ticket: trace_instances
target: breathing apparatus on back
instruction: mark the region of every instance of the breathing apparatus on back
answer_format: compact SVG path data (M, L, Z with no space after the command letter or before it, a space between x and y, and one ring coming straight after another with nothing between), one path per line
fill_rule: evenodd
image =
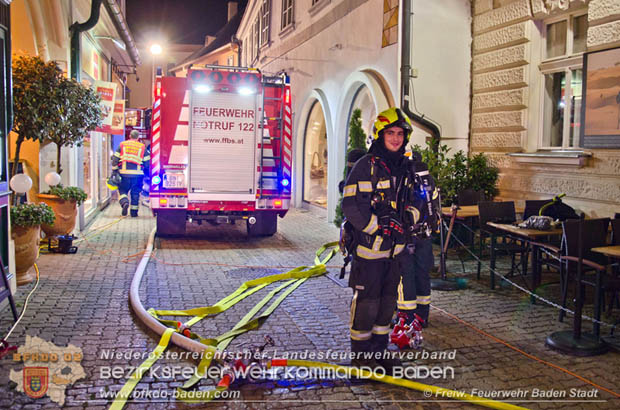
M429 237L438 230L439 214L438 192L432 177L425 162L414 160L410 162L409 173L409 178L411 178L412 186L408 193L408 198L406 208L411 218L411 222L409 225L409 232L412 236L425 238Z

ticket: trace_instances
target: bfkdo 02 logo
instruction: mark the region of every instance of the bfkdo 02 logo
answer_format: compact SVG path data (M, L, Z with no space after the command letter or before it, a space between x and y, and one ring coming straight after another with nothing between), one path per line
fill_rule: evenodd
M49 368L45 367L23 367L23 384L24 392L30 397L35 398L39 398L44 396L48 389L49 381Z

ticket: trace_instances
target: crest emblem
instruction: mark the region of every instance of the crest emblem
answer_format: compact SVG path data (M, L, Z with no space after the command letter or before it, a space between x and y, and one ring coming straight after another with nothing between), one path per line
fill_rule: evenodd
M23 367L23 384L24 392L30 397L35 398L39 398L44 396L48 389L49 379L49 369L46 367Z

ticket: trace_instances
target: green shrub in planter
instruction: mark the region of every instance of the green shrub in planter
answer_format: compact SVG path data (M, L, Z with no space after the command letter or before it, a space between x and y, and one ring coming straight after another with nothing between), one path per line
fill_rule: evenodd
M499 169L489 164L488 159L483 153L478 153L468 159L468 187L475 190L484 192L485 198L490 199L494 198L498 194L499 190L496 186L499 174Z
M412 148L421 154L422 160L428 164L429 170L441 190L442 206L449 206L459 193L467 188L484 192L485 198L491 201L498 192L496 185L498 180L499 170L490 164L487 157L481 152L468 158L463 151L456 152L453 156L449 156L450 148L445 145L438 144L437 139L427 140L427 145L423 150L418 144ZM432 150L434 145L438 146L437 153Z
M60 184L55 186L51 187L49 191L43 194L55 195L59 197L64 200L75 200L78 206L82 204L87 198L87 195L84 190L78 187L64 187Z
M19 226L26 227L35 226L43 224L47 224L52 225L55 220L55 215L51 207L44 203L35 204L33 203L25 203L11 207L10 211L11 213L11 222L12 226Z

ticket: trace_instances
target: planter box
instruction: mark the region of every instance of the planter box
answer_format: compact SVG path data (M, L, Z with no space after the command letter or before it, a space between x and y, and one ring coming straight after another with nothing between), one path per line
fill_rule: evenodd
M53 225L42 224L41 227L48 237L53 236L65 235L71 233L75 227L77 212L77 205L75 200L65 200L55 195L43 194L39 194L38 197L40 202L44 202L52 208L55 214L56 218Z
M40 239L40 225L30 227L12 226L11 235L15 245L15 263L17 286L28 284L34 280L34 275L28 272L38 258Z

